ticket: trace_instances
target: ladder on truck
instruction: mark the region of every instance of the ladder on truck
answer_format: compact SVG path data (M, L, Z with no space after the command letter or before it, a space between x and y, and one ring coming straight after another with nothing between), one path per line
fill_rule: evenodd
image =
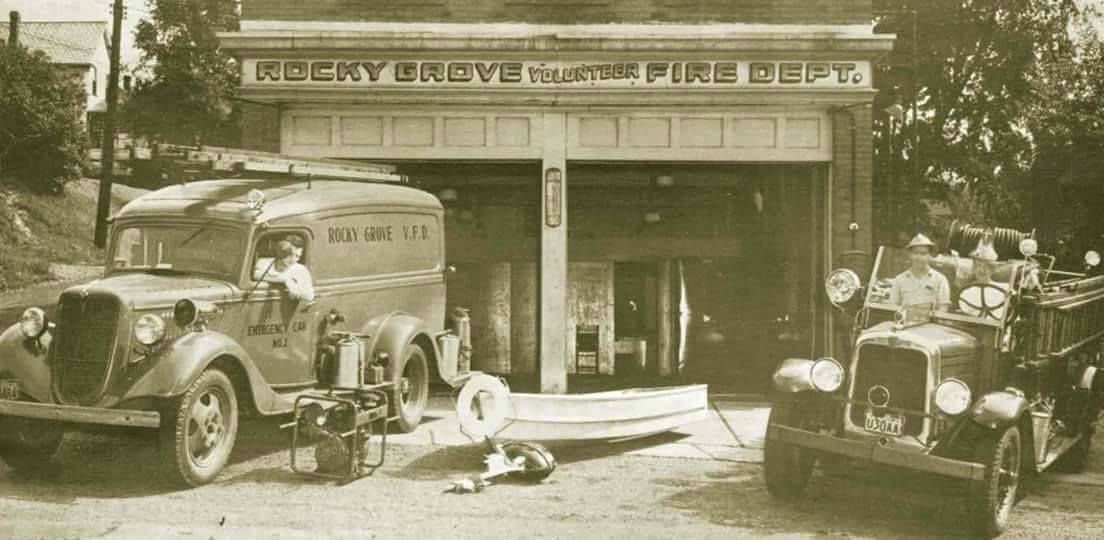
M352 162L343 160L302 158L281 154L232 148L208 146L193 147L163 144L156 146L157 157L174 161L186 174L236 174L255 173L264 175L311 179L328 179L407 184L407 176L397 174L394 166L381 164Z

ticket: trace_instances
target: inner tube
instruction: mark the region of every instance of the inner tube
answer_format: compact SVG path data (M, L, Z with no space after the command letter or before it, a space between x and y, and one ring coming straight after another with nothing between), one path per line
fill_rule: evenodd
M480 439L492 437L505 427L507 416L511 410L509 390L500 379L486 374L478 374L471 377L461 389L456 402L456 413L461 431L470 437Z

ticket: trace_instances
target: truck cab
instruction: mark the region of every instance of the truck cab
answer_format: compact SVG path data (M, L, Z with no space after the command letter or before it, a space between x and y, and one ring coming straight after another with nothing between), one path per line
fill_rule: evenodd
M416 428L426 407L431 377L456 385L463 381L458 348L440 346L446 335L444 218L440 201L385 171L377 175L381 181L315 180L311 178L229 179L194 182L154 191L127 204L114 218L103 278L62 291L56 306L31 307L0 338L0 457L13 466L39 466L55 452L66 425L97 424L159 429L169 471L181 482L194 486L211 481L228 461L242 413L269 416L289 413L298 394L332 386L335 334L358 336L362 343L362 376L394 382L390 420L404 432ZM298 265L312 292L307 296L291 294L290 286L275 277L288 265ZM295 256L277 260L290 243Z

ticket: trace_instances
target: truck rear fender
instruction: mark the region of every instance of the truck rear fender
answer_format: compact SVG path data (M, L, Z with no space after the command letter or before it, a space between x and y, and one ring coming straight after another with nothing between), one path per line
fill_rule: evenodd
M371 356L366 361L373 361L379 353L386 353L390 359L385 369L385 373L389 380L393 378L398 365L398 361L409 343L415 342L423 348L428 356L427 361L430 372L431 380L440 377L436 359L441 358L436 343L430 336L428 328L421 319L402 312L393 312L371 319L361 332L370 336L367 350Z
M48 363L48 352L52 338L50 330L37 340L27 340L17 324L9 327L0 334L0 378L11 378L19 381L21 391L35 400L44 403L53 403L50 367Z
M234 383L240 399L251 401L259 413L266 414L276 411L278 404L278 397L267 384L248 353L235 341L227 335L212 331L188 333L174 341L145 362L151 362L150 366L128 390L125 400L144 398L167 398L182 394L204 370L213 365L227 373Z

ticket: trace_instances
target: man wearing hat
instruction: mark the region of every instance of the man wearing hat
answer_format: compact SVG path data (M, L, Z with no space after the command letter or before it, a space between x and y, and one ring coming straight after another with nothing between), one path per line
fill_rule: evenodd
M274 247L274 261L271 268L265 276L265 281L272 283L282 283L286 287L291 298L298 301L310 302L314 300L313 282L309 270L303 265L297 262L300 253L294 244L287 240L279 240Z
M999 320L1003 320L1008 293L1006 286L993 280L992 276L995 266L999 259L990 239L982 239L975 250L970 255L973 267L973 277L971 283L963 289L959 296L959 308L965 314L977 317L987 316Z
M899 274L893 279L890 295L890 302L903 307L924 306L931 306L937 311L947 311L950 306L950 287L947 279L943 274L931 268L931 259L936 246L929 238L922 234L917 234L906 247L909 252L910 268Z

